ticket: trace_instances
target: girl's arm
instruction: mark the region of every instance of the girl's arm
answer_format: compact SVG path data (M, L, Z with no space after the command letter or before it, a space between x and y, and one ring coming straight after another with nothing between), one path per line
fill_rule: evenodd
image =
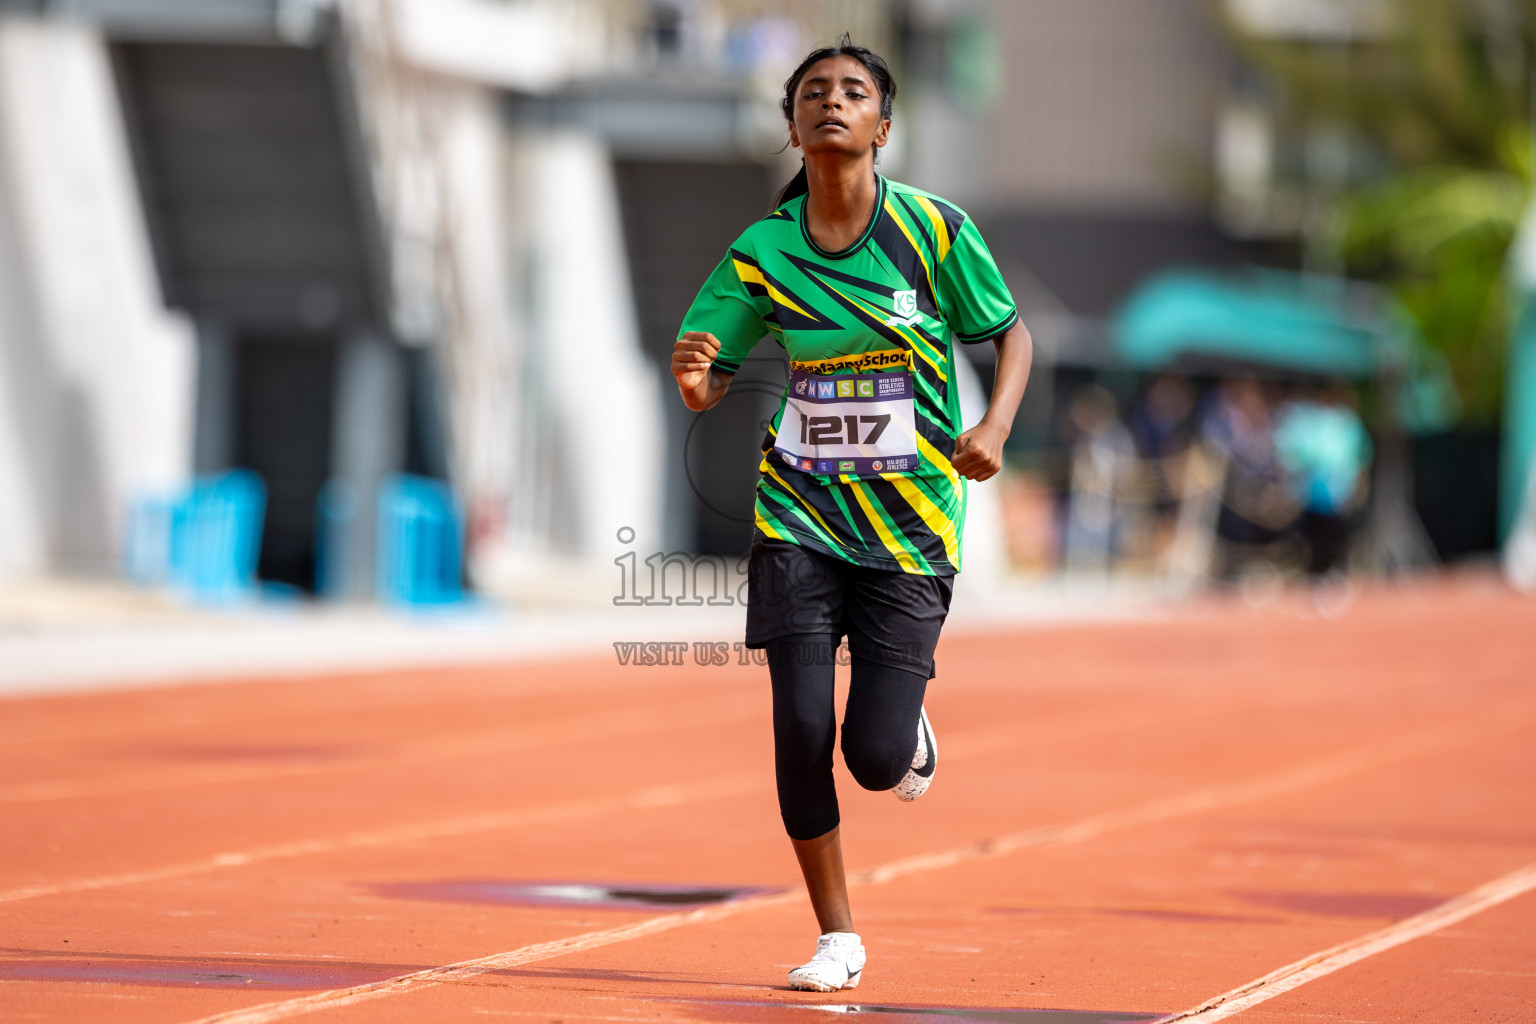
M958 437L952 463L957 473L969 479L983 481L995 475L1001 469L1003 444L1010 432L1016 412L1024 394L1032 362L1032 339L1021 320L994 342L998 351L991 401L980 423Z

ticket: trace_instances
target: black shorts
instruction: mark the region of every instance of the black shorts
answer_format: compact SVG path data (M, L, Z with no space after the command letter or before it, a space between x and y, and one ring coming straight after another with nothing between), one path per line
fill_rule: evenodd
M752 544L749 568L746 647L761 648L774 638L802 634L831 634L848 637L851 657L934 677L936 670L933 655L952 597L953 577L920 575L862 567L791 543L757 539Z

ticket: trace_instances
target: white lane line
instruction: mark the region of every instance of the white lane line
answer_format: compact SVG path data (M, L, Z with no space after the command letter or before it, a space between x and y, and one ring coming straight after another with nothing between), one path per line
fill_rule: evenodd
M244 850L219 853L201 859L140 871L0 890L0 903L185 877L257 863L353 849L388 846L422 840L457 836L519 826L542 824L624 810L664 806L741 795L763 789L761 773L742 773L717 778L703 783L652 787L611 797L567 801L528 808L452 818L361 832L342 836L304 840Z
M995 839L901 859L848 876L850 885L880 885L914 873L943 869L965 861L1004 856L1020 849L1081 843L1109 833L1278 795L1382 765L1445 744L1450 738L1443 731L1363 748L1226 786L1204 787L1174 797L1151 801L1119 812L1097 815L1070 823L1027 830ZM714 921L803 897L797 892L741 900L684 914L652 918L633 925L582 934L368 984L263 1004L202 1018L191 1024L264 1024L325 1009L332 1009L442 984L510 966L531 963L638 938L690 924Z
M415 972L378 982L240 1009L202 1018L195 1024L261 1024L293 1016L342 1007L471 978L478 975L652 935L685 926L717 920L746 911L802 898L798 892L747 898L740 901L650 918L636 923L521 947L512 951Z
M1180 1013L1160 1019L1156 1024L1212 1024L1374 955L1438 931L1536 889L1536 864L1532 864L1428 910L1356 939L1310 955Z
M1157 823L1231 805L1252 802L1351 775L1446 746L1457 737L1437 731L1411 735L1398 741L1364 747L1236 783L1203 787L1180 794L1064 824L1038 827L947 850L907 857L872 870L859 877L871 883L883 883L913 872L941 869L975 859L1004 855L1020 849L1069 844L1090 840L1104 834Z
M636 792L632 798L620 797L576 801L543 807L463 817L329 838L305 840L249 850L224 852L203 859L139 871L56 883L43 883L0 891L0 903L177 878L268 860L289 858L341 849L378 846L396 842L467 834L500 828L564 820L630 808L741 795L761 789L765 782L753 774L724 777L707 784L654 787ZM1017 746L1018 734L1010 729L989 728L947 737L948 758L968 757ZM1079 732L1092 735L1103 730L1057 730L1050 738L1055 741Z

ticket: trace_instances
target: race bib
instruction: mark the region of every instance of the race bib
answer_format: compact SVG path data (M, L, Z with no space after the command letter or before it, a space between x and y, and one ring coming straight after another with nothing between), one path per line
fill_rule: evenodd
M905 472L917 469L913 382L909 371L832 376L824 376L794 370L791 377L789 392L773 454L785 464L804 471L824 474L875 475L885 472Z

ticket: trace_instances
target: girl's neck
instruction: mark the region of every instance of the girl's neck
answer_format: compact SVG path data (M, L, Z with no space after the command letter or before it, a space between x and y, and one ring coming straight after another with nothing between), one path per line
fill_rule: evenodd
M806 225L814 241L823 249L836 252L846 248L859 239L874 213L879 190L871 160L814 160L808 157L805 162L807 175Z

